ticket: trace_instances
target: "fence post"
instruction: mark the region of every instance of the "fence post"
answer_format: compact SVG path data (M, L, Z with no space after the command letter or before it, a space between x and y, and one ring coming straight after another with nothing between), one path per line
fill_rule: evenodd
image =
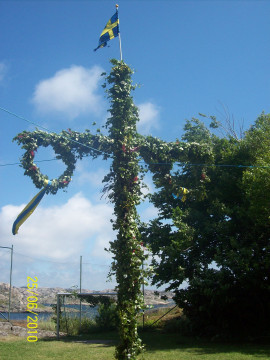
M11 293L12 289L11 291L12 285L12 274L13 258L13 246L12 244L11 251L11 260L10 275L10 282L9 297L9 301L8 316L8 321L10 321L10 316L11 300Z
M59 317L60 309L60 297L58 293L57 296L57 340L59 340L59 335L60 321Z

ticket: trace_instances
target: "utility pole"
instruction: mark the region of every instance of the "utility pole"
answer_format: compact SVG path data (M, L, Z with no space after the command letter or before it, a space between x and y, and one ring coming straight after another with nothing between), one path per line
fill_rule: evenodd
M12 250L11 251L11 257L10 274L10 282L9 293L9 297L8 314L8 321L10 321L10 316L11 300L11 295L12 279L12 274L13 258L13 245L10 247L8 247L0 246L0 248L4 248Z
M82 291L82 256L80 256L80 294ZM80 297L80 327L81 327L82 311L82 304L81 295Z

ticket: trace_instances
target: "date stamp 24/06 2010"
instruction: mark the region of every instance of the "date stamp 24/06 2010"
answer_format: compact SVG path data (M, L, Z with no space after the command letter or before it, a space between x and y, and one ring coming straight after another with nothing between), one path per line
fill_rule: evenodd
M35 311L38 307L37 300L38 302L38 292L37 294L36 290L38 287L38 279L36 276L34 279L30 277L27 277L27 292L29 292L29 296L27 298L27 311L32 314L30 315L32 316L27 316L27 325L29 337L28 335L27 340L29 342L36 342L38 339L37 335L38 321L38 313L32 310L35 309Z

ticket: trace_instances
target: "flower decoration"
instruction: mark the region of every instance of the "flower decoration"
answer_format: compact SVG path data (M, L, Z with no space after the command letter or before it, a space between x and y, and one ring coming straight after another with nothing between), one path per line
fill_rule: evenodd
M131 147L130 152L135 152L139 150L139 146L136 147L132 148Z

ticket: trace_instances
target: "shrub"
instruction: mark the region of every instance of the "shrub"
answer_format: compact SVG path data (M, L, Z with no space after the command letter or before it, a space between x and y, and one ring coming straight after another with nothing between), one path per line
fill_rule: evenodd
M50 319L44 320L40 320L38 323L38 328L42 330L55 331L56 325L55 327L55 323L51 317Z
M111 303L106 305L104 304L100 304L98 310L98 314L95 318L96 323L98 328L102 330L114 330L118 327L119 319L117 314L116 305L117 304Z
M169 321L164 321L163 327L163 331L169 333L178 333L184 336L188 336L192 334L192 330L191 323L189 319L183 315L178 317L177 317L167 320Z

